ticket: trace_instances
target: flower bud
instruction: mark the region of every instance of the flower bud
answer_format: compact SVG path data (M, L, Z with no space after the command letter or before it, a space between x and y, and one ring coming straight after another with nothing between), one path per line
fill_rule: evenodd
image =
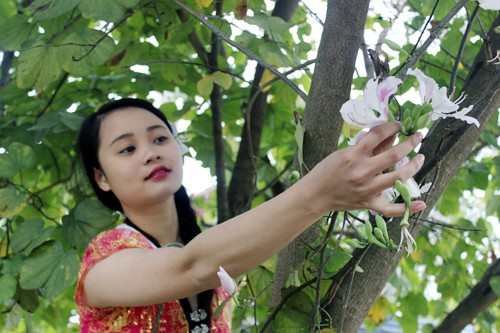
M226 293L230 296L234 295L236 291L236 284L235 282L224 269L220 266L219 265L219 270L217 274L220 280L222 287Z

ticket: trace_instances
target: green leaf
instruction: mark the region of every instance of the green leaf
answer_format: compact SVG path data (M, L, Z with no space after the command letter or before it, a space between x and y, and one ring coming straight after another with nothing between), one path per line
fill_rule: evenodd
M12 250L18 252L25 250L24 253L25 255L29 255L33 249L42 244L48 239L54 230L53 226L49 228L44 228L44 222L40 219L35 219L37 220L26 221L19 225L15 230L12 236L11 245Z
M45 292L48 299L53 299L67 288L71 286L76 282L79 266L79 258L75 250L73 249L61 255L58 260L58 263L49 277L47 281L44 286L46 288Z
M59 113L61 120L62 123L64 124L69 128L74 131L78 131L79 130L84 119L84 118L76 114L63 111Z
M85 0L80 2L79 8L82 13L85 17L89 17L99 19L110 22L115 22L123 18L125 14L126 9L134 6L138 4L141 0Z
M19 57L19 61L17 81L16 81L19 88L26 89L35 87L37 91L43 91L48 85L56 80L61 73L61 67L57 59L55 47L54 48L41 43L22 52Z
M75 210L75 216L76 220L88 222L91 225L97 228L105 228L111 226L115 221L112 211L104 206L98 201L94 199L86 199L78 204Z
M286 303L285 304L273 322L273 330L277 333L302 332L305 327L309 327L314 311L314 304L310 297L305 293L301 291L296 293L294 288L288 288L287 293L295 293Z
M35 0L29 7L36 10L34 17L39 20L51 19L61 15L75 8L80 2L80 0Z
M0 33L0 49L7 51L13 51L21 49L24 42L29 39L30 35L34 31L35 27L34 25L28 22L26 17L22 15L15 15L5 20L0 26L0 31L3 33ZM0 13L2 9L0 6Z
M211 74L213 81L213 82L217 84L226 90L230 88L232 84L232 78L229 74L218 71L215 72Z
M20 273L20 285L23 289L32 290L44 287L46 288L46 297L52 299L65 289L70 286L75 282L78 269L78 257L75 251L71 250L65 253L60 242L52 241L46 243L35 250L30 257L23 261Z
M84 29L84 30L76 32L64 39L62 46L57 48L57 58L65 70L72 74L79 76L85 76L95 71L96 67L102 64L110 58L114 50L115 46L113 40L103 32L92 29Z
M500 297L500 276L494 276L490 278L489 284L497 297Z
M25 260L24 261L21 267L20 276L20 286L24 289L31 290L40 288L44 286L52 272L57 265L59 259L63 253L61 243L54 241L46 243L35 250L30 257Z
M52 128L58 125L61 121L61 119L58 113L52 112L51 112L43 114L36 122L35 125L34 125L27 130L33 131L36 130L43 130Z
M74 214L70 214L62 217L62 227L61 232L63 236L65 241L75 246L86 246L90 242L92 238L98 234L99 229L84 221L80 221L75 219Z
M17 281L15 277L8 275L2 275L4 276L0 276L0 304L1 304L9 300L14 296L16 291Z
M402 53L406 55L408 55L408 54L399 44L388 39L385 39L384 42L388 47L395 51Z
M259 52L263 59L270 64L276 67L286 67L290 65L290 62L286 55L282 52L281 48L275 43L268 42L259 45Z
M16 6L14 1L12 0L2 0L4 1L0 1L0 25L4 23L8 18L14 16L16 13ZM0 30L0 31L5 32L5 30Z
M205 96L209 96L213 89L213 78L210 76L205 76L197 82L197 90L200 95Z
M26 290L22 289L18 284L17 289L14 298L23 309L30 313L32 313L39 307L38 291L34 290Z
M35 155L31 147L15 142L10 145L7 150L5 154L0 154L0 178L9 178L13 176L18 173L21 169L29 167L34 163L35 159Z
M4 218L11 218L18 214L22 210L26 204L26 198L18 189L13 186L9 186L0 189L0 215Z

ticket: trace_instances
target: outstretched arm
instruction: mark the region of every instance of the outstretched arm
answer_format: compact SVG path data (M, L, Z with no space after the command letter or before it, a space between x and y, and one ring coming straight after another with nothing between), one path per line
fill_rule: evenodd
M238 276L258 265L280 250L316 221L329 211L344 211L356 209L373 209L387 216L403 215L405 210L404 204L387 203L380 194L383 190L393 186L397 179L404 181L415 174L423 164L423 156L418 155L407 165L395 171L387 173L381 172L401 160L421 142L421 134L416 134L395 146L387 149L400 129L399 123L391 122L374 128L354 146L333 153L320 162L313 170L282 194L255 208L199 235L182 249L166 248L154 250L134 249L122 250L99 263L89 272L85 284L87 304L99 307L114 306L130 306L152 304L183 298L219 286L219 281L216 274L218 266L223 266L231 276ZM410 211L415 212L426 208L422 201L414 201Z

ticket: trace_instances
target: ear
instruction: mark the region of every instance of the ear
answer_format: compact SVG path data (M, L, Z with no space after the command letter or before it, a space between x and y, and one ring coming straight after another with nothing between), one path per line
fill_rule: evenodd
M94 178L99 188L104 191L107 192L111 190L111 188L108 182L107 181L105 174L102 171L95 168L94 169Z

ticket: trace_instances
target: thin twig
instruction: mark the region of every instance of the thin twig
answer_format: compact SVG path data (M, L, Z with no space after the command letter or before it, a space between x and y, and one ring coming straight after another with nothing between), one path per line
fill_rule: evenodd
M197 18L204 25L220 38L230 45L242 52L250 58L256 61L260 65L282 79L286 83L307 103L307 96L296 84L281 73L275 68L271 65L255 54L241 45L235 42L228 37L219 29L213 25L202 15L193 10L179 0L172 0L172 1L190 14Z
M459 65L461 61L468 37L471 30L472 26L479 11L479 5L477 4L468 22L466 29L462 38L460 46L456 57L451 76L450 80L449 89L450 98L455 90L454 87Z
M436 225L438 225L442 227L453 229L463 231L482 232L487 230L488 229L478 228L467 228L461 227L447 223L443 222L439 222L434 220L426 219L420 219L422 222L431 224Z
M58 83L50 99L42 111L37 115L36 120L37 120L47 111L54 101L56 97L56 96L62 87L68 77L69 73L65 73Z
M455 5L446 16L439 24L436 28L431 31L429 36L422 46L413 57L410 57L406 63L402 65L405 69L401 75L400 74L400 79L404 80L407 76L406 74L407 70L417 63L432 43L438 36L439 34L449 22L470 0L460 0L460 2Z

